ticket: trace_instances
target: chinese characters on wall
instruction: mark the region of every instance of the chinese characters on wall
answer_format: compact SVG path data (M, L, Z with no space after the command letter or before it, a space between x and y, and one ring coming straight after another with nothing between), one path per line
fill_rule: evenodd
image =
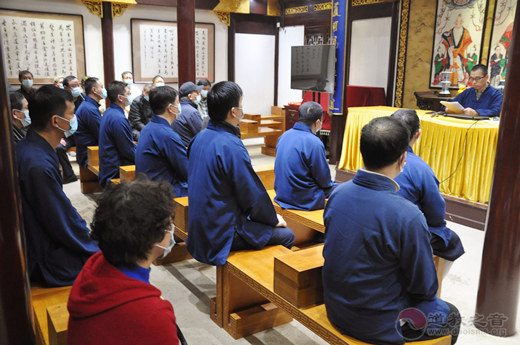
M74 22L69 20L30 18L10 16L0 16L1 31L4 47L4 57L8 78L18 79L18 71L27 69L31 71L35 78L51 78L76 74L77 68L75 35L74 34Z
M293 47L292 52L292 76L310 76L321 75L322 59L323 50L321 46L310 47L308 45L305 49L298 47Z
M141 75L144 78L152 78L158 74L166 78L178 78L178 51L177 47L178 37L177 28L175 25L141 24L139 28L140 33ZM197 78L207 78L209 74L209 59L208 28L195 28L195 51L196 73ZM182 38L179 43L182 48Z

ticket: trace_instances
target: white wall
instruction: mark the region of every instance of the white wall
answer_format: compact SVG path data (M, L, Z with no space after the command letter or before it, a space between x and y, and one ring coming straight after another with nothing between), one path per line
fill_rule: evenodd
M235 82L240 85L243 91L243 107L245 112L249 114L270 114L274 99L274 77L275 35L246 34L235 34Z
M302 90L295 90L291 89L291 46L300 46L304 45L304 25L301 26L292 26L279 29L279 49L278 72L278 106L286 105L290 102L297 102L302 100Z
M83 15L86 67L86 73L90 76L95 76L104 79L101 22L100 18L92 14L80 0L0 0L0 8L11 9ZM123 15L113 19L115 72L116 79L120 79L121 72L132 69L130 18L176 21L176 8L171 7L157 6L136 5L127 9ZM227 26L221 23L213 12L206 10L195 10L195 22L215 23L215 81L227 80L228 59L227 54Z
M391 34L391 17L384 18L366 19L353 21L351 37L352 37L350 56L350 62L349 85L363 86L384 87L386 91L388 78Z

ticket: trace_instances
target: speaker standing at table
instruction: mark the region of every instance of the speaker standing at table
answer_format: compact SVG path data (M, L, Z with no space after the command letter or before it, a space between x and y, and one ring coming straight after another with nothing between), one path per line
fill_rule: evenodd
M460 315L457 308L436 297L438 284L430 241L430 234L423 214L414 204L397 194L400 186L393 180L403 169L406 159L410 133L399 120L388 117L375 118L362 129L360 147L364 163L364 169L360 169L352 180L338 186L331 195L324 211L326 234L323 252L324 264L322 273L323 279L324 301L329 319L343 333L372 344L401 344L405 341L417 341L452 335L452 345L456 341L460 326Z
M473 87L467 89L455 97L454 101L459 102L464 108L464 115L481 116L495 117L500 115L503 97L501 91L489 85L489 78L487 66L480 64L473 66L471 71L469 80L473 82Z
M434 254L447 260L454 261L465 252L461 241L458 235L446 226L445 215L445 202L440 193L439 188L439 182L431 168L419 157L415 155L412 148L413 144L417 141L421 133L420 126L420 122L415 110L411 109L402 109L395 112L392 116L402 121L404 125L408 128L411 134L407 157L407 163L402 172L394 179L400 186L398 193L418 206L425 216L429 229L432 235L430 241Z
M323 111L321 105L315 102L305 102L299 108L299 116L298 121L293 128L284 133L278 140L276 151L275 168L275 188L276 194L275 201L283 208L309 211L323 208L325 200L336 185L331 179L330 170L326 158L324 145L315 134L322 126Z

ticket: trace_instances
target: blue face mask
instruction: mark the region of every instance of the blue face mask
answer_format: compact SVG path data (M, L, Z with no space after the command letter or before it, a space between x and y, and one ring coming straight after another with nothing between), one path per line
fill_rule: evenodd
M172 230L164 230L167 232L171 234L171 241L169 246L168 247L164 247L158 244L154 245L164 250L163 254L158 258L160 259L164 259L171 251L176 242L175 243L174 236L174 231Z
M32 78L31 80L25 79L27 80L22 80L22 86L26 88L31 88L33 86L33 82Z
M179 116L181 113L181 105L179 102L178 107L178 112L177 116Z
M198 97L193 101L195 104L199 104L201 100L202 99L200 94L196 96Z
M58 117L70 123L70 129L66 130L63 129L59 127L58 128L64 131L64 134L66 138L67 138L74 134L76 131L78 127L78 124L77 119L75 114L71 120L67 120L66 118L59 116Z
M80 96L82 90L81 87L76 87L71 90L71 92L73 97L76 97Z
M149 95L144 95L144 99L149 102Z
M209 90L201 90L201 94L205 99L207 97L208 91Z
M154 85L157 87L160 87L165 86L164 82L158 82Z
M131 95L127 96L123 96L128 100L125 103L126 106L130 106L133 101L133 99Z
M64 89L64 87L62 83L61 83L57 86L61 89Z
M99 96L103 99L107 98L107 90L104 88L99 91L101 91L101 95L97 95Z
M24 128L30 125L31 123L31 119L29 115L29 110L23 110L25 111L18 110L16 111L23 112L25 116L25 118L23 119L17 119L20 120Z
M133 79L125 79L125 81L126 85L131 86L133 83Z

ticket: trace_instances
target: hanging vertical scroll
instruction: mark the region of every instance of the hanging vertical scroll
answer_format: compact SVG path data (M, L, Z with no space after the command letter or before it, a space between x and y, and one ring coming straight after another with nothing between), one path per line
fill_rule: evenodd
M134 76L135 82L150 82L155 75L161 75L166 82L178 82L178 44L182 45L182 41L186 38L179 38L177 28L176 22L157 21L136 19L131 19L132 33L132 56ZM204 78L214 81L214 24L195 23L195 53L196 75L197 79Z
M62 76L74 75L81 77L85 75L85 59L83 35L83 25L82 16L20 11L0 10L0 27L4 48L4 60L9 84L19 84L18 77L19 70L29 70L33 75L35 84L52 83L56 76Z
M346 22L347 10L347 1L334 0L332 10L332 43L336 48L336 76L334 93L330 98L329 113L336 115L344 115L344 98L346 59L346 39L345 39L347 20Z

